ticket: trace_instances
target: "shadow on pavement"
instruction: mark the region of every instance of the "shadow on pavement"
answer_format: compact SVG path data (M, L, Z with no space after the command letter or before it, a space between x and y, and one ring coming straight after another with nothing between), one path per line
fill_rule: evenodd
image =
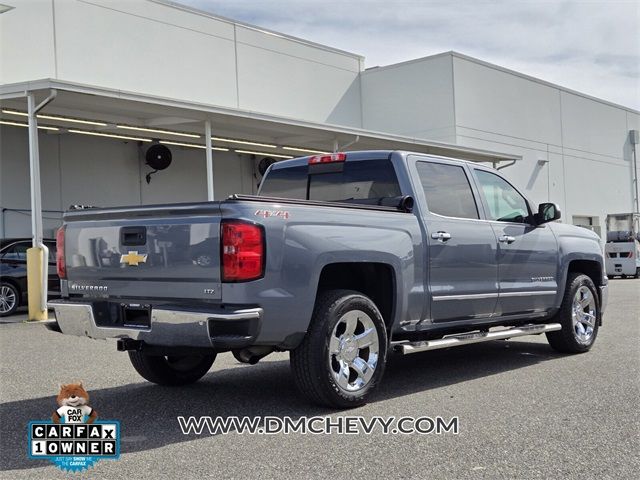
M162 387L148 383L139 383L104 389L90 391L91 403L96 409L100 418L120 420L122 428L122 454L143 451L186 441L197 441L201 436L183 435L176 420L177 416L270 416L298 418L302 416L326 415L336 411L311 405L296 391L290 374L288 361L284 360L217 371L213 371L196 384L179 388ZM497 341L453 349L429 352L405 356L391 355L384 378L375 395L370 399L371 403L438 388L508 371L527 367L559 357L546 344L511 341ZM48 419L56 407L54 394L50 396L0 404L0 421L2 425L0 471L41 467L45 461L28 460L27 455L27 425L30 420Z

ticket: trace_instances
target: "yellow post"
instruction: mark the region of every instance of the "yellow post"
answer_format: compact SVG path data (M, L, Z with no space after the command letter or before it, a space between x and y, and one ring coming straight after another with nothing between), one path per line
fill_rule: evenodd
M27 272L28 294L28 319L31 321L40 321L49 319L47 309L43 309L41 303L43 281L42 276L43 268L45 268L43 253L43 249L39 247L32 247L27 250Z

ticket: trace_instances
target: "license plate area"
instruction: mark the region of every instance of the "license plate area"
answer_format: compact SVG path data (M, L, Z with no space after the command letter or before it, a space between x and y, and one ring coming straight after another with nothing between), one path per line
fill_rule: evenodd
M151 327L151 305L145 304L121 304L121 316L123 327L147 329Z

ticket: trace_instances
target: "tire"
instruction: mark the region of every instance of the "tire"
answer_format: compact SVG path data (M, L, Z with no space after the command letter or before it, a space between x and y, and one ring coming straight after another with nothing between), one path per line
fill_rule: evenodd
M386 362L388 345L385 323L376 305L367 297L359 292L348 290L333 290L319 293L309 328L302 342L290 355L291 366L296 387L315 404L336 408L351 408L363 405L382 378Z
M211 367L216 357L216 353L209 355L171 356L147 355L142 352L134 351L129 351L129 357L132 364L135 369L142 377L151 382L161 385L174 386L187 385L195 382L205 375Z
M562 325L562 330L546 333L548 341L552 348L563 353L581 353L589 351L596 339L601 318L599 297L594 283L588 276L578 273L571 273L568 278L564 296L560 309L554 320Z
M20 305L20 292L13 284L5 282L0 283L0 317L3 317L11 315L15 312Z

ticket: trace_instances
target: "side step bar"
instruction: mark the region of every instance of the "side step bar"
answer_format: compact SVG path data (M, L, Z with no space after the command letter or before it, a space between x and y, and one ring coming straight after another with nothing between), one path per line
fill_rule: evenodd
M557 323L552 323L548 324L533 324L496 331L490 332L479 332L451 335L440 339L414 342L406 342L392 343L393 348L403 355L431 350L454 347L495 340L503 340L515 337L541 334L547 332L562 330L561 324Z

